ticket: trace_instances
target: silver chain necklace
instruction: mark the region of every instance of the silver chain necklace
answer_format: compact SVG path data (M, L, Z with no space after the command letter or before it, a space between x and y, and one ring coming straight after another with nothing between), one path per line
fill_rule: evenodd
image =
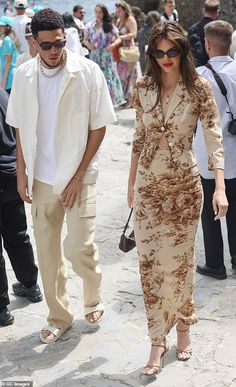
M39 62L41 72L43 76L49 79L53 78L54 77L64 68L66 61L66 54L65 52L61 65L60 65L55 73L51 75L49 75L45 73L43 67L41 59Z

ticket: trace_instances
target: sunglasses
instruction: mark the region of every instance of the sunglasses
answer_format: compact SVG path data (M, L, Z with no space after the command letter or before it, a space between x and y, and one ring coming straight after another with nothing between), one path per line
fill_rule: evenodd
M180 50L176 48L173 48L169 49L169 50L165 52L161 50L158 49L152 53L152 55L155 59L158 58L158 59L160 58L164 58L164 57L166 54L168 58L172 58L178 56L180 52Z
M36 39L34 38L40 47L43 51L47 51L51 49L53 47L58 48L56 49L60 49L64 47L65 47L66 41L67 40L59 40L53 43L51 42L40 42Z

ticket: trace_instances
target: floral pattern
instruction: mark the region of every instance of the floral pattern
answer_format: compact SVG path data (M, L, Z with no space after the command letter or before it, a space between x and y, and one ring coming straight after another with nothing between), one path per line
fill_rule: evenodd
M202 121L205 132L205 138L209 154L209 168L223 168L223 151L219 117L215 101L209 85L206 80L200 78L196 80L199 91L197 99L191 97L180 80L171 99L165 119L163 115L160 103L151 111L156 101L156 92L154 87L147 87L148 81L147 77L142 77L137 83L137 87L135 91L136 127L133 143L133 154L139 156L134 199L134 224L135 236L140 263L140 272L148 323L149 332L152 342L157 342L163 339L180 318L187 324L193 324L197 322L193 299L194 277L194 244L202 203L202 191L199 172L192 146L195 124L199 117ZM162 136L166 136L167 146L163 148L158 145Z
M124 98L128 101L132 100L134 92L134 86L136 82L137 78L137 63L126 63L120 60L117 64L118 73L120 77L122 85L124 96ZM122 35L126 34L129 32L126 26L124 26L120 29L119 34ZM122 41L122 46L130 47L133 44L132 41Z
M114 26L111 33L105 33L101 27L97 29L96 21L92 21L86 25L86 30L90 43L94 45L95 49L91 51L90 55L90 59L97 63L103 72L107 82L112 101L114 106L118 106L124 104L125 102L122 86L120 78L118 74L117 65L113 58L112 52L107 52L107 47L112 43L113 39L115 33L118 33L118 29Z

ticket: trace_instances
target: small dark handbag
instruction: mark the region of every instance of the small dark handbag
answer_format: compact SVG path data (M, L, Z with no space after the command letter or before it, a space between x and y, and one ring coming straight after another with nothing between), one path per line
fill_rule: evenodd
M236 119L232 119L229 124L228 131L231 135L236 135Z
M129 227L129 222L132 215L133 209L132 207L127 222L125 226L122 234L120 238L119 247L120 250L124 252L128 252L131 250L136 246L134 234L134 231L132 231L129 235L125 235L126 232L128 227Z

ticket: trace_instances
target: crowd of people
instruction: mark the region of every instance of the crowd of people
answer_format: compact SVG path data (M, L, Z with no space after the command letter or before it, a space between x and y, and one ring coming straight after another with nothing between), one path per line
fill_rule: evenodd
M96 211L96 180L98 172L98 152L106 131L106 126L116 120L114 107L136 108L136 120L128 184L128 205L134 209L134 233L140 265L140 273L151 343L150 357L142 372L143 377L153 377L160 372L163 359L168 350L167 335L175 325L177 335L176 358L186 362L191 356L190 326L198 321L193 300L195 260L194 248L196 232L200 216L202 221L206 263L197 267L197 273L219 279L227 279L220 219L226 215L229 247L232 269L236 269L236 152L236 110L234 99L236 92L236 63L232 56L233 26L227 22L220 20L220 4L218 0L205 0L202 19L191 27L188 33L182 28L174 0L163 0L163 13L152 10L146 16L144 25L138 30L138 24L128 3L121 1L116 4L116 19L112 19L105 5L96 4L94 20L84 23L85 9L82 5L75 5L72 13L61 14L49 8L35 10L32 18L26 15L27 0L15 0L16 16L1 16L0 27L3 39L1 50L0 132L0 216L1 238L0 265L0 326L12 325L14 318L9 309L8 283L3 254L2 243L9 257L18 282L12 285L13 292L34 302L43 300L37 281L38 272L27 230L24 202L30 203L39 264L45 299L49 308L48 323L40 332L40 340L47 344L55 342L74 322L65 285L68 277L65 257L72 262L73 270L82 278L84 286L84 315L88 324L98 325L104 316L104 307L101 290L101 270L99 266L99 252L94 240ZM64 217L68 226L62 253L61 234Z

